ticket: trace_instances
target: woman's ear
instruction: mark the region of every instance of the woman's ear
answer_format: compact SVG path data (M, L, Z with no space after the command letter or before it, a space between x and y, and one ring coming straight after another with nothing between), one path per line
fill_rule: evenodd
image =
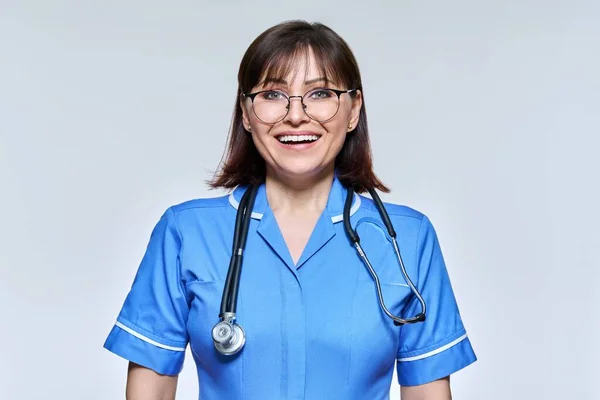
M240 98L240 103L239 103L242 113L242 121L245 129L249 131L251 130L251 126L249 117L249 113L246 106L247 102L244 100L248 100L242 96Z
M349 130L355 129L358 124L363 101L362 100L362 90L357 90L356 95L352 99L352 105L349 122L349 127L353 127Z

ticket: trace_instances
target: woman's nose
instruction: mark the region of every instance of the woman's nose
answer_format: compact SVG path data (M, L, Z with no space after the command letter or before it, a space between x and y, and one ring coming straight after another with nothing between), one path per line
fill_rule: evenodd
M310 120L309 116L305 112L305 107L300 96L291 96L289 99L289 109L285 119L292 124L297 125L303 122Z

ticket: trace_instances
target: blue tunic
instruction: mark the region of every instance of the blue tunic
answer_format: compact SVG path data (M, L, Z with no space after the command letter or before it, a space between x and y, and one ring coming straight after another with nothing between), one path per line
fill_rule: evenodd
M327 203L299 260L294 264L267 200L264 184L259 190L253 211L241 275L237 314L239 323L246 332L246 346L236 356L222 356L213 346L211 331L218 318L221 298L230 258L236 210L245 188L240 186L228 196L190 201L169 208L156 225L130 291L104 346L115 354L162 374L175 375L181 371L187 346L191 348L199 379L200 399L388 399L395 364L400 385L419 385L451 374L476 360L460 316L435 230L427 217L418 211L404 206L385 204L398 236L399 247L408 273L427 303L427 318L425 322L398 327L380 310L374 282L343 230L342 215L346 190L335 177ZM351 222L361 236L361 243L380 279L386 304L394 314L407 318L420 313L420 305L403 279L390 239L370 198L355 195L351 212Z

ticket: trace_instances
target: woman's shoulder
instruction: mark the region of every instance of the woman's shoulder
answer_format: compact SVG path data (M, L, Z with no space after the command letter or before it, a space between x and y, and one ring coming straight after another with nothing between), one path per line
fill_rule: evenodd
M225 212L231 207L229 198L230 194L210 197L202 197L190 199L175 203L168 207L168 211L173 213L173 214L177 219L189 217L192 217L199 214L212 214L221 212Z
M383 202L385 208L387 212L391 218L411 218L420 221L427 217L423 212L417 209L407 205L397 203L389 202ZM364 196L360 195L362 205L361 206L368 210L368 211L378 213L378 211L375 202L369 197Z
M437 236L435 228L426 213L420 210L407 205L390 202L382 202L396 231L403 234L403 238L406 239L408 235L415 240L419 240L419 238L432 237ZM364 208L370 216L377 219L380 218L375 202L371 198L367 197L361 196L361 208Z

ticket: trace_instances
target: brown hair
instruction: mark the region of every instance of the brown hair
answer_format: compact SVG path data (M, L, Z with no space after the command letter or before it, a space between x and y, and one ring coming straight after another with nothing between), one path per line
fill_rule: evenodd
M262 78L279 80L287 77L293 65L291 61L312 51L322 71L327 80L343 86L347 89L360 89L362 95L362 84L358 65L347 43L330 28L320 23L309 23L305 21L287 21L274 26L259 35L251 44L242 58L238 74L238 89L225 159L209 185L213 188L224 188L231 189L239 185L261 184L264 180L266 172L265 162L254 145L252 138L243 126L240 94L249 92ZM345 142L335 161L336 174L343 185L363 194L370 187L386 192L390 191L376 176L373 169L365 106L364 95L358 124L355 129L347 134Z

